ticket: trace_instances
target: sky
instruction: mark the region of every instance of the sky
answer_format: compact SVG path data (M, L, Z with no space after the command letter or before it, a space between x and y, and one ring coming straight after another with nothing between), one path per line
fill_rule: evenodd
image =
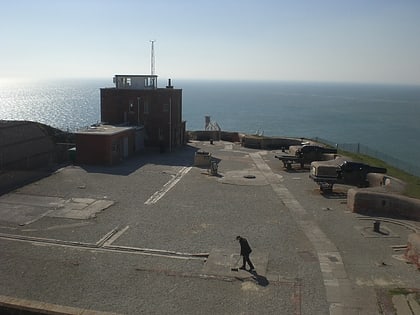
M237 80L258 80L344 82L411 84L420 85L420 0L258 0L147 0L0 0L0 78L111 78L116 74L149 74L151 70L151 45L150 40L154 40L156 74L163 78Z

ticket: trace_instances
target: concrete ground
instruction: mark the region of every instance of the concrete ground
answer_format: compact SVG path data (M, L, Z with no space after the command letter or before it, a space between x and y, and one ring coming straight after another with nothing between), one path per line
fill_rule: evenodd
M85 166L70 166L62 168L50 176L20 188L0 197L0 305L10 300L27 305L40 302L49 307L106 312L125 314L341 314L391 314L397 304L410 304L387 295L389 289L406 288L416 293L420 282L420 272L402 258L408 234L420 227L417 222L381 218L381 233L372 232L374 219L349 212L346 206L347 187L336 185L333 194L323 196L315 183L308 178L308 170L283 170L281 162L274 158L276 151L262 151L243 148L239 145L226 142L194 142L172 153L145 153L113 167ZM257 272L238 271L239 245L235 239L238 234L247 238L253 250L251 257ZM217 176L211 176L206 168L193 167L194 153L199 149L210 152L219 163ZM416 300L414 295L404 301Z

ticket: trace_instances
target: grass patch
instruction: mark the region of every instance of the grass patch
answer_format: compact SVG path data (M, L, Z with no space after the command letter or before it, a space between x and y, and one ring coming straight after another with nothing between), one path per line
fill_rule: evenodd
M420 199L420 178L394 167L381 160L372 157L367 155L360 154L339 150L339 154L352 158L355 161L371 165L371 166L382 167L387 169L387 173L388 175L404 181L407 185L404 195L414 198Z
M395 288L390 290L389 289L389 293L392 295L407 295L413 292L405 288Z

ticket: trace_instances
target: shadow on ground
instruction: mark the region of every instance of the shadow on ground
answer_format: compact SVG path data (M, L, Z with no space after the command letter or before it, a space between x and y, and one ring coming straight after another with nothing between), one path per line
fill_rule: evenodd
M176 149L172 152L168 152L160 153L156 150L146 150L134 156L123 161L119 164L111 166L95 165L78 165L88 173L100 173L112 175L120 175L127 176L153 161L154 164L173 166L191 166L194 162L195 153L198 149L189 145L187 145Z

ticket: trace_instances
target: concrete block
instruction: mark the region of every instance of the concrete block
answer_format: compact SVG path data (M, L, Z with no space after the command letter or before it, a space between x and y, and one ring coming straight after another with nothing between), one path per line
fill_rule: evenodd
M408 236L407 248L404 255L405 255L406 259L413 263L414 264L420 269L420 233L413 233Z
M211 160L211 153L207 152L201 152L199 151L195 153L194 161L194 165L197 166L210 166Z
M347 204L350 210L359 213L369 215L391 216L393 217L397 216L417 221L420 221L420 200L397 194L393 194L366 189L355 189L353 188L348 190L347 199Z

